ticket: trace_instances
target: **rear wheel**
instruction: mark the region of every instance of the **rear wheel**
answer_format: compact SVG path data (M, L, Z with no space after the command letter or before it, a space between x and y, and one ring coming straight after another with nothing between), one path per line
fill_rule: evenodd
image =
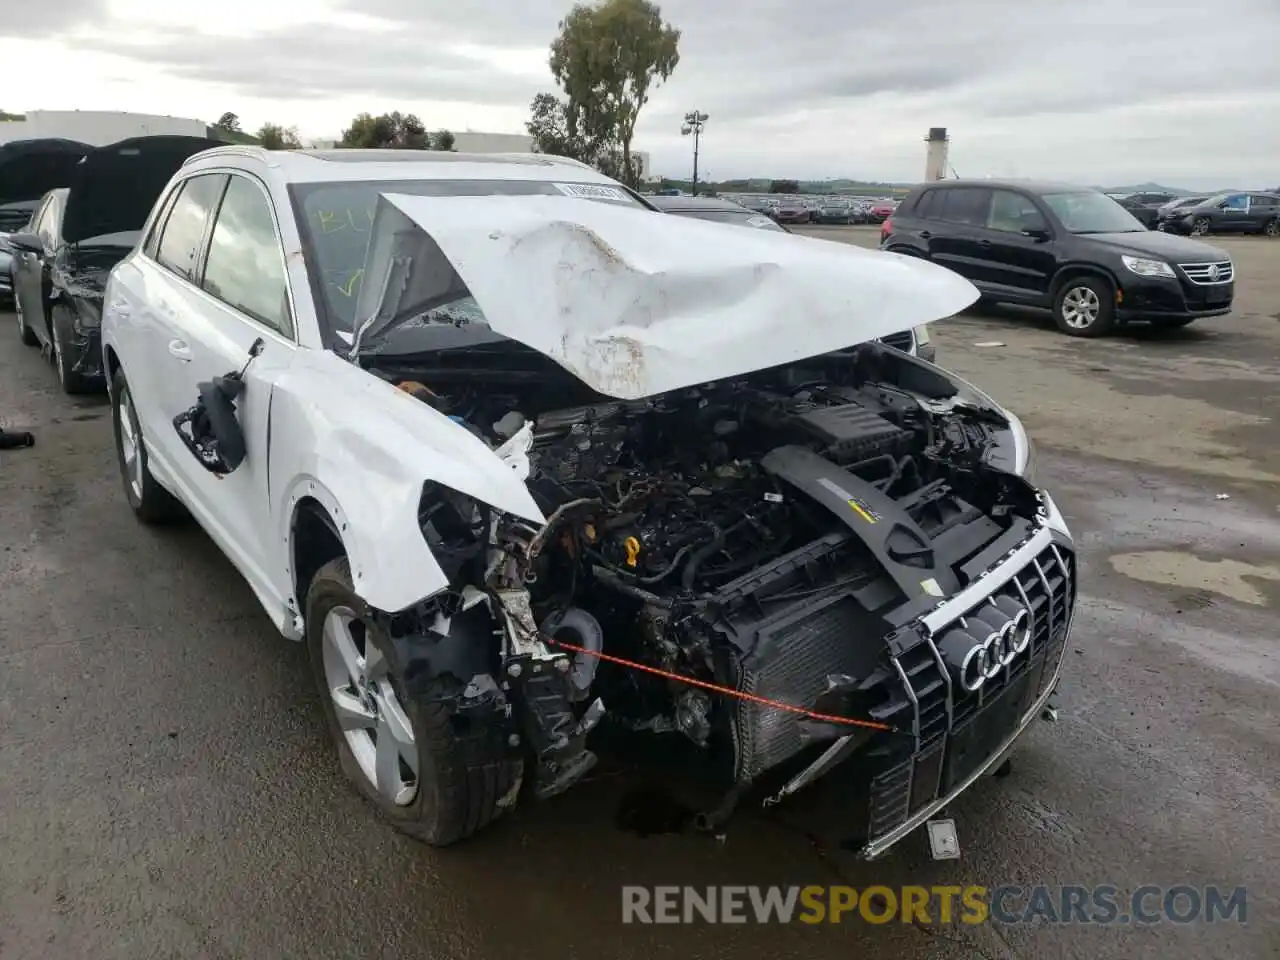
M320 568L306 596L306 636L313 672L321 692L322 707L345 775L398 829L431 845L444 846L471 836L514 805L521 778L521 763L493 742L481 723L472 728L455 718L432 681L407 683L408 665L353 589L349 560L342 556Z
M1206 236L1210 231L1210 222L1208 218L1200 217L1194 220L1190 229L1191 236Z
M1272 238L1280 238L1280 218L1272 218L1264 227L1263 231L1266 236Z
M1082 276L1067 280L1059 289L1054 299L1053 310L1055 321L1061 330L1071 336L1084 337L1095 337L1104 335L1113 328L1115 321L1115 310L1114 295L1110 283L1100 277Z
M163 523L182 517L185 511L179 501L155 480L150 471L142 432L128 383L122 370L117 370L112 381L112 418L118 461L128 503L138 519L147 524Z

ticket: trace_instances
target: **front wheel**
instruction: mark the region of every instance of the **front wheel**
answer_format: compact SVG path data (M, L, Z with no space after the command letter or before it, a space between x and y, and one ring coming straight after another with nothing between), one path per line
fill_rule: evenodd
M27 323L21 307L21 300L15 289L13 301L13 307L15 314L21 343L27 346L37 346L39 341L35 331L30 328Z
M1055 323L1066 334L1079 337L1097 337L1108 333L1115 324L1115 309L1114 294L1108 281L1098 277L1084 276L1068 280L1059 289L1054 299L1053 310Z
M473 835L515 804L521 780L521 761L507 755L481 723L473 727L454 715L445 697L436 696L431 681L409 690L405 678L413 672L354 590L348 559L339 557L319 569L306 595L306 638L313 672L321 693L322 707L345 775L398 829L433 846L446 846Z
M69 395L86 394L97 390L98 384L94 378L84 376L73 369L73 363L67 352L65 340L73 321L67 308L63 306L54 306L52 313L52 321L50 335L53 360L60 384L64 392Z
M1211 225L1209 219L1204 217L1201 217L1194 220L1190 229L1190 234L1197 237L1204 236L1209 234Z

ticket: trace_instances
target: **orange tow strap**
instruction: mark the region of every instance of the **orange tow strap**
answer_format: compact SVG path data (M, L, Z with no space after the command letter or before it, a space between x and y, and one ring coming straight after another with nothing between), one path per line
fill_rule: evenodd
M891 732L897 732L895 727L881 722L824 714L697 679L576 645L544 635L544 640L551 645L576 653L580 653L597 659L752 703L804 716L817 721Z

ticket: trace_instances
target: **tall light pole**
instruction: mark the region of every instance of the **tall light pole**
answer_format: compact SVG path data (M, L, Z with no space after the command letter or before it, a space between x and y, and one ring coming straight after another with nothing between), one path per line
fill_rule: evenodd
M700 137L705 123L709 120L709 115L695 109L684 116L684 123L681 130L682 135L692 135L694 139L693 159L692 194L696 197L698 181L698 164Z

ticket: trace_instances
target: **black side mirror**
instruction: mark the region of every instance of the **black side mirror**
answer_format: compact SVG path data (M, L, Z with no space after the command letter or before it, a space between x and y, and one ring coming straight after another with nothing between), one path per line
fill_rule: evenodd
M43 240L36 234L19 232L9 235L8 242L11 248L17 251L40 254L44 252Z
M1050 240L1050 233L1048 229L1044 228L1026 228L1021 231L1021 234L1034 240L1038 243Z

